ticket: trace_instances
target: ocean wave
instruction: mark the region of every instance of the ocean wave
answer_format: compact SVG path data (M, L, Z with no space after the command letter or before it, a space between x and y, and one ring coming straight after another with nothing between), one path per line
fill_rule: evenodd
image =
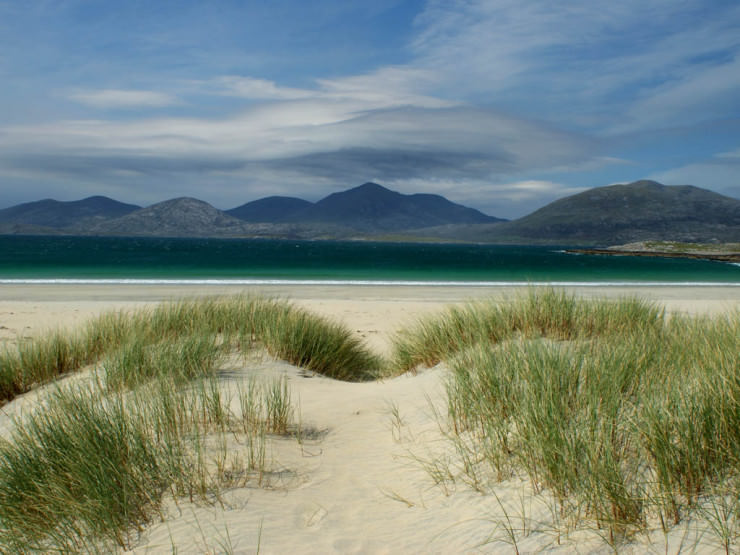
M434 281L412 280L358 280L316 279L179 279L117 278L113 279L73 278L42 278L36 279L13 278L11 279L0 279L0 284L7 285L128 285L243 286L261 286L272 285L287 286L296 285L319 286L379 286L484 287L552 286L557 287L740 287L740 282L709 282L691 281L679 282L657 281Z

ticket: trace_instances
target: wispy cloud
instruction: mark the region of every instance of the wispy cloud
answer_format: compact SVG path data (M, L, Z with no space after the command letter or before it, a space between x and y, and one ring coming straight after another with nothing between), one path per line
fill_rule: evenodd
M715 157L721 160L727 159L734 160L740 160L740 148L733 151L718 153Z
M248 99L271 100L279 100L298 99L311 97L315 95L313 91L302 89L283 87L278 86L275 82L268 80L251 77L247 77L232 75L219 78L215 80L216 85L222 87L222 94L231 95Z
M474 101L488 100L549 119L594 128L634 129L673 124L688 113L694 119L717 117L718 107L710 101L716 99L737 106L740 45L740 6L733 2L690 0L679 3L669 0L658 0L646 3L639 0L605 3L584 0L559 4L536 0L524 3L514 0L434 0L417 20L419 31L413 42L417 65L440 72L441 92Z
M70 99L88 106L101 109L129 109L146 107L149 108L170 106L179 102L177 98L172 95L165 93L153 91L104 89L105 90L95 90L79 91L69 94Z
M45 197L80 183L100 193L126 191L128 201L160 200L170 194L208 194L207 200L229 207L261 195L286 193L313 198L373 179L405 192L432 191L503 216L519 214L588 185L602 185L642 171L671 183L689 182L739 195L740 170L735 164L739 136L736 126L711 141L686 140L688 126L711 134L714 120L738 118L740 102L740 4L722 0L672 0L605 2L581 0L555 4L545 0L431 0L417 3L394 0L361 4L322 1L309 5L296 1L250 7L184 1L176 6L152 3L156 15L144 20L126 4L92 7L85 2L39 3L31 11L0 3L0 75L7 87L0 94L0 178L27 191L49 184ZM134 35L120 31L137 23Z
M143 168L155 159L168 159L172 168L177 168L179 160L186 169L193 160L213 159L219 172L223 161L269 165L274 171L303 172L304 178L332 176L359 179L368 172L387 178L418 175L426 172L480 178L496 172L508 172L579 160L590 155L593 145L588 139L480 109L466 108L426 108L404 107L356 112L354 104L349 106L312 100L254 107L235 117L217 120L188 118L148 119L125 122L97 120L57 122L43 125L15 126L0 136L4 160L37 172L46 166L51 174L58 169L51 162L57 152L59 159L90 159L96 168L102 158L112 164L116 160L140 160Z

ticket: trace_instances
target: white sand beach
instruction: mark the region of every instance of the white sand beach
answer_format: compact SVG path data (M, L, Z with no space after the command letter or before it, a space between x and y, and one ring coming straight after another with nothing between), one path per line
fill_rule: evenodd
M287 375L302 427L318 433L300 445L293 439L277 439L271 450L278 471L268 479L267 486L228 490L222 501L211 505L167 502L165 522L155 519L135 543L135 553L208 553L229 551L238 553L428 553L514 552L515 544L519 552L606 553L613 551L597 530L581 530L565 535L552 513L547 492L535 495L526 480L510 480L496 486L496 495L481 495L461 482L443 487L435 485L428 468L430 461L453 459L440 431L434 408L444 410L444 366L373 383L346 383L308 374L291 365L265 357L252 357L236 372ZM359 286L262 286L246 292L291 299L299 305L345 324L377 352L389 354L392 334L422 315L441 310L445 305L490 297L506 301L527 288ZM0 344L12 345L20 337L35 337L57 327L74 328L102 311L131 309L175 298L245 292L243 287L80 285L1 285L0 290ZM740 287L590 287L570 290L585 298L633 295L658 302L670 313L715 314L740 309ZM637 537L621 550L636 553L717 552L719 545L706 528L689 521L665 534L661 531ZM2 408L3 428L24 400L20 398Z

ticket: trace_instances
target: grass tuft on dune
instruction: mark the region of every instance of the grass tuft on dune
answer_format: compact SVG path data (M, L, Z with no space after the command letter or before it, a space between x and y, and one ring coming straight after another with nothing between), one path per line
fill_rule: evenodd
M613 545L659 521L666 530L688 517L706 518L711 529L723 530L722 544L728 550L740 530L740 503L726 504L740 495L740 312L717 318L674 316L666 319L658 308L633 299L615 301L581 301L551 291L533 293L509 305L482 304L449 310L436 319L428 318L413 330L403 333L397 343L396 363L401 369L446 360L452 372L447 383L448 408L444 426L460 460L457 467L461 481L487 493L498 481L525 474L537 492L548 491L556 505L553 510L566 522L593 525L606 531L606 539Z
M270 470L266 449L269 434L287 434L293 427L290 393L285 378L263 383L248 381L238 386L236 394L238 409L232 410L231 396L225 394L214 376L198 379L187 388L177 381L160 376L145 387L111 392L98 381L86 387L58 389L32 414L17 422L10 440L0 440L0 552L46 552L109 551L115 546L129 550L142 530L156 516L163 518L162 501L165 495L203 503L217 503L221 489L262 484Z
M7 349L0 353L0 401L10 401L15 397L62 375L111 357L118 360L122 377L127 371L123 367L139 366L146 372L156 372L145 360L149 349L165 343L178 344L180 349L203 349L222 350L249 350L256 344L262 345L273 355L310 370L338 379L355 382L377 378L383 365L382 359L369 351L346 327L299 308L286 301L256 297L237 296L222 298L209 298L161 304L155 308L126 313L109 313L92 320L81 330L71 333L55 332L45 337L20 342L14 349Z
M267 434L286 434L293 427L290 394L284 378L264 387L251 382L238 386L238 411L231 410L231 399L224 399L217 372L227 355L261 346L276 357L333 378L355 381L372 379L379 374L383 361L368 351L345 327L305 311L281 300L241 296L180 301L133 313L106 313L74 333L55 332L40 339L26 341L0 355L0 398L6 400L89 365L96 365L90 386L58 387L31 415L17 421L11 439L0 441L0 551L17 552L40 550L78 551L95 545L129 547L139 531L160 509L164 494L212 503L223 484L232 486L260 480L267 468L265 448ZM236 440L236 450L225 447Z
M527 295L518 297L510 302L491 301L471 303L462 307L452 306L440 315L434 315L421 319L416 325L401 331L394 339L393 369L398 373L409 371L420 365L430 367L468 347L478 344L494 344L516 337L532 338L543 337L559 340L572 340L598 336L614 336L659 328L663 322L663 310L647 301L635 298L627 298L616 301L605 300L586 302L577 300L574 296L551 289L531 289Z

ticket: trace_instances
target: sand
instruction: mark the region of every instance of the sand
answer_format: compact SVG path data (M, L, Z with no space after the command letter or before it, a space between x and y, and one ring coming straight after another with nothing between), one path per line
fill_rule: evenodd
M375 383L349 384L318 376L308 377L293 366L264 357L251 358L239 372L288 376L294 400L299 404L302 426L321 433L299 446L294 440L277 440L270 451L277 467L284 471L271 477L269 487L236 489L225 493L223 504L207 505L168 502L166 522L153 521L135 544L135 553L171 552L175 545L179 553L225 552L298 553L417 553L514 552L511 537L502 523L510 523L520 552L612 552L596 530L583 530L566 535L559 534L546 494L534 495L525 479L510 480L496 486L496 496L478 494L461 482L445 487L436 486L428 470L431 461L451 459L448 444L444 442L434 412L444 405L443 386L446 372L444 366ZM289 298L297 304L346 324L375 350L388 354L391 334L423 315L438 311L446 305L492 296L505 300L524 290L514 288L422 287L275 286L252 288L250 292ZM245 288L231 287L4 285L0 287L0 343L12 344L20 337L35 337L55 327L75 327L101 311L135 308L185 296L243 292ZM713 314L740 309L740 287L677 287L599 288L572 289L582 297L637 295L663 304L670 313ZM622 549L627 552L676 552L681 549L715 552L717 543L703 527L687 521L667 535L657 531ZM3 407L4 415L14 414L36 399L32 395ZM2 429L9 426L8 416L0 416Z

